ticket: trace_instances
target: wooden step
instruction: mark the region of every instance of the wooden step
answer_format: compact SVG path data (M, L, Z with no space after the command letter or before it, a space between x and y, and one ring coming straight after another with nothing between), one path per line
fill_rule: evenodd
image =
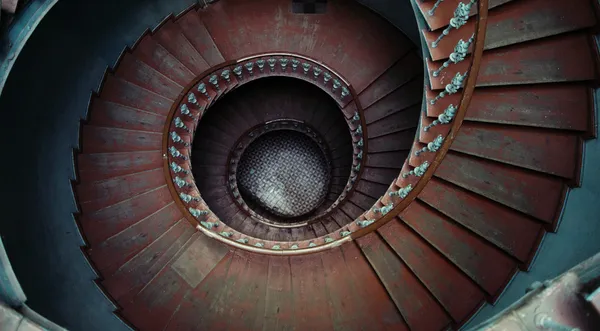
M583 29L594 26L596 22L593 4L586 0L576 0L567 2L560 0L521 0L511 2L489 12L485 42L486 50L522 43L559 34ZM423 31L423 35L432 58L435 61L447 58L453 50L460 39L466 41L473 35L476 21L474 17L468 20L468 23L457 30L453 28L450 33L442 39L435 49L431 46L441 33L440 31L431 32ZM445 24L449 24L449 19Z
M424 1L416 1L417 6L420 10L422 16L427 23L430 30L436 30L444 27L448 25L451 18L453 18L454 14L459 2L468 3L468 1L462 0L443 0L434 12L433 15L429 15L429 12L433 7L437 1L424 0ZM488 7L489 10L493 9L513 0L488 0ZM471 7L470 17L471 16L470 20L474 20L473 16L478 13L477 3ZM501 8L497 10L504 10Z
M399 112L372 123L367 126L367 130L368 138L371 139L385 135L412 129L417 127L419 118L421 114L421 104L418 103Z
M461 324L477 311L484 302L484 293L474 282L418 236L411 231L407 226L396 219L381 227L378 231L383 238L406 265L441 304L457 324Z
M587 33L572 33L515 45L485 52L481 61L481 65L477 81L477 86L493 86L527 84L581 81L588 81L596 79L596 66L591 39ZM427 65L432 90L443 89L451 80L457 72L464 73L469 69L470 57L463 61L446 69L437 77L432 77L432 72L436 70L442 65L441 61L434 63L428 60Z
M545 175L494 162L467 156L463 154L450 152L437 169L435 176L441 178L465 189L483 196L534 217L546 223L549 229L556 229L568 188L566 184L559 178Z
M195 74L191 71L166 49L151 38L151 34L147 34L141 37L139 42L134 46L131 52L137 58L155 69L179 84L180 86L185 86L194 79Z
M170 110L171 105L173 101L143 88L110 75L107 76L100 92L100 97L107 101L116 103L122 105L143 110L165 116L167 116Z
M542 224L511 209L479 196L461 189L451 184L433 178L417 198L474 232L516 258L526 267L533 258L538 244L544 234Z
M101 284L108 294L116 301L120 301L128 295L131 296L136 294L154 278L159 272L184 246L192 236L195 230L187 220L182 219L151 244L122 266L113 274L105 276Z
M550 128L580 131L590 131L593 102L591 89L583 84L542 84L544 85L515 86L480 88L475 89L464 120L470 121L525 126ZM449 104L458 105L461 93L442 98L436 105L427 104L427 116L435 117L444 112ZM428 101L438 94L428 90L427 95Z
M381 168L364 167L361 179L362 178L372 182L381 183L379 184L389 185L393 179L397 177L399 173L397 169Z
M352 219L355 219L363 213L364 211L362 208L356 205L350 201L346 201L346 202L340 205L339 208L347 215Z
M331 213L331 216L336 222L340 227L342 227L352 222L354 220L351 218L342 211L339 209L337 209Z
M401 169L403 165L405 160L409 153L409 151L399 151L395 152L391 152L373 153L368 154L366 165L371 168L380 167L384 168L388 168Z
M114 178L99 182L87 182L81 183L76 186L77 197L82 213L90 213L132 197L160 186L165 185L165 181L162 167L154 169Z
M418 200L415 200L399 215L400 219L425 240L459 268L485 290L489 298L494 301L500 294L517 270L517 262L490 243L439 213Z
M196 75L199 75L210 68L210 66L198 51L194 47L190 41L186 38L181 29L176 23L171 20L167 20L160 28L154 32L153 38L173 55L192 72Z
M396 254L381 238L377 233L371 233L356 240L358 244L381 281L411 330L441 330L451 326L451 320L442 307L407 266Z
M173 201L166 184L155 189L106 207L93 213L88 213L80 215L80 222L89 244L93 246L126 229L136 223L153 214L165 206Z
M364 112L367 125L379 120L385 119L394 114L410 107L421 104L423 84L422 79L415 78L403 85L365 109Z
M404 150L408 150L412 147L415 136L415 132L412 130L405 130L402 131L374 138L369 139L368 146L369 152L373 153L388 152Z
M90 115L88 123L97 126L119 128L133 130L156 132L162 132L164 128L166 117L158 114L117 104L103 100L99 98L93 98L88 112Z
M134 55L126 52L120 60L115 69L115 76L162 96L171 100L175 100L184 87L180 85L143 62L136 59Z
M388 187L388 185L372 182L362 179L357 182L355 187L356 191L360 192L370 197L377 199L385 193Z
M101 275L109 276L115 273L118 269L165 233L179 221L186 221L174 202L171 203L149 216L134 224L128 228L87 250L88 255Z
M77 171L78 177L81 183L108 179L114 177L121 176L149 170L161 167L162 163L162 154L159 149L154 151L120 153L79 154L76 159L77 165Z
M196 10L191 10L176 20L176 21L185 36L189 41L201 55L204 60L212 67L225 62L223 57L212 39L212 37L200 19Z
M293 304L293 297L291 275L291 269L289 257L269 256L268 266L267 285L265 296L266 301L264 315L264 322L262 326L262 330L290 330L294 327Z
M120 129L116 128L108 128L85 125L81 133L82 151L86 153L102 153L151 151L161 149L162 145L162 133Z

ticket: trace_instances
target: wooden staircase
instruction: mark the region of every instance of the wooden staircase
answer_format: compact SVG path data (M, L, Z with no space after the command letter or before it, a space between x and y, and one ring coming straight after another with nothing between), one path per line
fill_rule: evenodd
M557 232L564 199L570 188L579 186L583 139L596 138L592 88L598 72L596 46L592 38L596 22L594 1L480 0L489 9L478 14L477 3L471 7L471 17L465 25L446 34L434 48L431 43L441 37L461 0L417 1L413 3L428 26L422 26L424 61L407 38L385 21L352 1L329 0L326 15L291 14L288 0L223 0L203 8L195 6L176 16L170 16L124 51L115 67L107 71L100 89L90 100L88 118L81 126L80 147L75 156L78 179L73 185L80 213L76 216L87 245L82 248L98 275L97 284L115 305L115 314L134 328L142 330L308 330L442 330L459 328L486 303L494 303L518 270L527 271L546 232ZM310 82L330 95L346 119L353 146L340 153L356 154L358 141L364 139L364 156L357 179L344 199L326 216L292 230L271 229L239 210L226 190L227 155L241 132L269 119L255 108L228 101L226 94L243 93L244 84L268 75L292 77ZM256 58L285 57L310 60L346 80L350 95L345 97L322 78L303 78L302 67L259 70ZM184 192L199 199L186 204L172 180L181 173L169 167L175 161L200 184ZM328 132L330 120L313 109L295 109L297 114L335 142L336 132ZM480 71L457 92L431 103L459 73L474 72L473 62ZM439 71L460 40L468 40L473 35L475 39L466 58ZM441 135L446 141L442 163L437 162L438 149L419 153ZM185 159L211 154L215 162L192 170ZM455 122L439 123L451 104L458 107ZM171 142L170 132L177 132L187 144L195 140L192 150ZM194 133L174 129L172 122L178 115ZM198 117L217 117L216 125L203 126ZM209 113L228 102L235 112ZM194 217L188 208L210 211L206 217ZM426 161L431 175L414 176ZM242 75L235 74L236 68L252 61L254 73L242 66ZM414 186L403 199L391 193ZM178 146L182 156L171 155L168 146ZM188 105L192 116L185 117L179 106ZM213 74L218 74L219 86L208 84ZM197 87L204 81L208 87L205 97ZM197 103L189 102L190 90L200 99ZM256 105L267 105L269 101L257 98ZM353 133L361 124L362 136Z

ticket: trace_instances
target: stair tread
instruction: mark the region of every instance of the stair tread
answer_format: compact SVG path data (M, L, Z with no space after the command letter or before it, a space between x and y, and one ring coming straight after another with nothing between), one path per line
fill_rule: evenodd
M116 203L92 213L82 214L79 219L89 244L93 246L95 244L103 241L111 236L116 234L145 218L151 215L172 201L172 198L166 185L164 185L128 199Z
M434 1L421 1L416 3L421 12L422 15L431 30L436 30L444 27L448 25L450 20L454 16L454 12L459 2L468 3L468 1L462 0L443 0L434 12L434 14L430 16L428 13L433 7L436 2ZM491 10L513 0L488 0L488 7L490 14L495 13ZM477 4L471 7L470 16L476 15L478 12Z
M211 67L186 37L179 26L171 20L167 20L154 34L153 38L174 56L192 72L196 75L199 75Z
M166 118L165 116L150 112L121 105L103 100L99 98L93 98L89 112L90 116L88 123L96 126L120 128L124 129L145 131L154 132L162 132Z
M418 124L418 119L421 114L421 104L418 103L403 110L371 123L367 125L367 134L369 139L406 130L414 131L413 128L416 128Z
M118 128L114 128L98 127L89 125L85 125L81 133L82 149L85 153L129 152L146 151L160 150L162 146L162 133L154 132L148 132L122 129Z
M292 313L293 309L293 294L291 276L291 269L289 257L269 256L269 261L267 281L267 287L265 295L266 300L264 316L263 330L285 330L292 329L294 324L294 318ZM291 312L289 313L280 313L282 312Z
M367 159L366 166L371 168L378 167L400 169L403 167L404 161L409 154L409 151L395 151L393 152L369 153Z
M151 34L146 34L140 38L140 40L131 51L134 56L176 82L181 86L185 86L194 79L194 73L192 72L162 46L152 39Z
M212 37L198 16L198 12L194 10L190 10L184 15L177 19L177 21L184 35L202 56L202 57L210 66L214 66L226 62L212 39Z
M486 50L522 43L567 32L574 31L594 26L596 22L593 6L589 1L581 0L568 1L558 0L528 0L524 1L512 1L495 10L489 11L485 42ZM440 60L448 57L460 39L468 40L474 32L476 19L471 19L458 30L454 29L442 39L436 48L431 47L432 42L440 35L442 31L429 32L424 30L423 35L433 60Z
M481 289L464 274L419 237L414 234L404 225L396 219L381 227L378 231L384 239L438 301L452 317L456 323L461 324L467 320L484 302L484 295Z
M82 183L100 180L105 180L111 178L149 170L161 167L162 163L162 154L159 149L154 151L140 151L124 153L79 154L77 157L77 169L78 177Z
M311 255L296 255L290 257L291 271L291 278L293 297L293 315L295 327L300 330L323 329L333 329L333 325L331 317L331 308L329 304L330 299L326 291L326 284L323 264L318 254Z
M371 105L364 110L365 118L367 124L371 124L376 121L390 119L390 116L398 112L401 112L409 107L421 104L422 96L423 83L421 79L414 79L397 88L397 89L392 92Z
M484 52L477 81L477 86L492 86L559 82L586 81L596 79L595 61L589 36L584 33L571 33L569 34L552 37L492 50ZM470 61L470 57L459 63L451 65L448 69L443 71L438 77L433 77L431 73L440 67L443 63L427 61L427 69L430 76L431 88L435 90L443 89L451 80L457 72L463 73L467 71Z
M399 216L401 220L409 226L472 279L480 285L493 300L497 298L516 272L517 268L515 261L498 249L481 238L449 220L440 214L433 211L417 199L407 207Z
M170 110L173 100L164 97L144 88L125 81L117 77L108 74L100 92L100 97L107 101L113 102L122 105L143 110L165 116L167 116Z
M397 177L399 172L396 169L380 168L364 167L362 175L362 178L370 181L386 185L389 185L390 182Z
M358 244L375 271L407 323L411 330L443 330L451 324L451 319L436 300L420 282L417 278L377 234L372 233L357 239Z
M532 259L538 244L544 232L541 224L510 209L487 199L462 190L452 185L433 178L419 195L419 199L487 240L527 265Z
M516 86L481 88L475 89L464 120L470 121L561 129L583 131L589 130L592 106L590 92L590 88L582 84L546 84L542 85ZM427 103L427 116L437 116L443 112L449 104L458 105L460 96L459 93L444 98L434 105ZM427 90L427 99L435 98L436 93Z
M115 69L115 76L139 86L171 100L175 100L184 87L170 79L143 62L138 60L130 53L126 52L119 61L118 65Z

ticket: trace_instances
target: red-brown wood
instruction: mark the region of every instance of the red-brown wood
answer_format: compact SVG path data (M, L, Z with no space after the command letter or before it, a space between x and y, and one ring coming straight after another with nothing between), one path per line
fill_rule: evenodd
M592 105L590 97L591 89L583 84L543 84L545 85L516 86L481 88L476 89L465 117L468 121L484 122L513 125L551 128L581 131L587 131L589 127L590 115ZM434 105L427 103L427 115L436 117L443 112L449 104L457 104L459 95L455 94L444 98ZM427 90L427 99L434 98L437 93Z
M414 131L412 129L418 126L418 119L421 114L421 104L417 103L407 108L372 123L367 126L368 134L368 138L370 139L406 130Z
M77 167L79 180L83 183L92 181L102 180L114 177L121 176L154 169L161 166L162 162L162 155L159 149L154 151L119 153L83 154L77 155Z
M421 103L422 99L422 95L423 83L421 78L415 78L401 86L389 94L383 97L367 108L365 108L365 118L367 123L370 124L374 122L385 118L391 115L410 107Z
M427 186L419 195L419 199L446 215L458 223L476 233L518 259L526 266L533 257L539 241L544 232L541 224L511 209L484 198L460 189L452 184L445 183L436 179L431 179Z
M209 65L204 59L201 54L199 54L190 41L186 38L181 29L176 23L171 20L167 20L155 33L154 36L155 40L172 54L191 71L196 75L199 75L211 67Z
M114 103L105 101L99 98L94 98L89 111L90 118L88 123L97 126L119 128L133 130L156 132L162 132L166 117L158 114L149 112L142 110L124 106Z
M226 62L217 47L214 43L210 34L199 18L197 11L191 10L176 20L176 22L180 27L184 35L202 56L202 57L210 66L214 66Z
M436 30L448 25L451 18L453 18L454 14L459 2L467 3L470 1L464 0L445 0L440 3L438 7L431 16L427 13L433 8L435 1L424 0L426 1L417 1L416 3L429 27L432 30ZM490 10L503 4L514 0L491 0L487 3ZM476 5L471 7L470 16L477 15L478 10ZM503 8L498 8L497 11L503 10ZM475 20L475 18L471 18L468 20ZM494 11L491 12L493 15Z
M592 2L585 0L564 1L560 0L527 0L523 1L513 1L495 10L490 11L488 27L486 32L485 49L487 50L525 42L594 26L596 22L593 11ZM422 32L433 60L435 61L447 58L460 39L467 41L474 32L474 20L470 20L466 25L457 30L453 28L450 33L442 39L436 48L431 47L432 42L440 35L441 31L430 32L426 31Z
M326 285L323 265L319 254L311 254L313 255L295 256L290 257L291 271L291 278L293 297L293 304L294 310L293 315L295 328L301 330L312 330L325 329L329 330L333 328L333 322L331 318L331 308L329 303L330 299Z
M122 152L152 151L160 149L162 140L162 133L152 132L148 132L115 128L96 127L90 125L86 125L81 133L82 137L82 150L86 153L99 153Z
M477 81L477 86L489 86L527 84L592 80L596 78L595 61L588 36L584 33L572 33L510 46L485 52L481 64L481 68ZM444 88L458 72L465 73L468 69L469 61L465 60L444 70L438 77L433 77L431 73L441 67L441 62L434 63L428 60L427 65L432 89L436 90Z
M263 330L291 330L294 326L294 304L291 276L291 269L289 257L270 256L268 269L267 284L265 295L266 302L265 306Z
M378 167L388 168L401 169L404 163L405 158L408 156L408 151L399 151L397 152L384 152L380 153L368 154L366 165L371 168Z
M402 131L390 134L375 138L369 139L369 152L374 153L395 151L402 150L409 150L413 143L415 132L411 130Z
M131 53L125 53L120 62L115 72L115 76L169 99L171 100L175 100L184 87L170 79L143 62L136 59Z
M408 225L424 239L458 267L467 275L483 288L493 301L497 298L517 270L517 262L483 239L417 200L400 214L401 220Z
M391 248L387 246L383 240L375 232L366 236L357 239L358 244L385 287L387 291L403 316L411 330L441 330L447 327L451 324L451 320L442 307L431 294L419 281L406 265L402 262Z
M397 221L393 221L381 227L378 231L384 239L398 255L406 265L432 294L452 317L454 321L460 324L468 319L484 302L484 293L464 274L419 237L409 230L407 226Z

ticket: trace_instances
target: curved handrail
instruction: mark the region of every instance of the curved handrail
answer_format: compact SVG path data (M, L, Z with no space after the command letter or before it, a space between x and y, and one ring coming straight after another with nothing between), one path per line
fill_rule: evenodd
M396 217L406 208L412 203L425 187L445 157L450 147L457 135L460 129L470 103L477 79L483 54L488 14L488 0L478 0L478 6L479 12L475 27L475 37L467 81L463 89L458 109L453 121L450 129L441 147L437 152L433 161L407 196L400 201L393 209L371 224L352 232L350 236L354 239L359 238L378 229Z

